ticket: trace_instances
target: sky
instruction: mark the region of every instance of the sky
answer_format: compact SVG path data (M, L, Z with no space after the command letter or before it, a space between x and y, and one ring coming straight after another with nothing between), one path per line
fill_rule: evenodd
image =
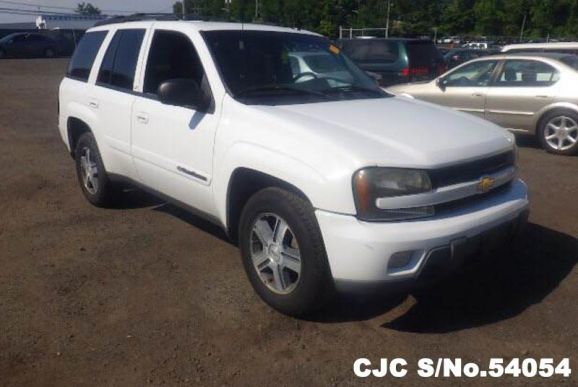
M172 12L172 5L176 0L0 0L0 23L14 23L32 21L36 20L36 16L18 15L6 13L6 8L15 9L23 9L30 10L41 13L42 11L72 13L79 2L88 2L101 9L104 14L125 14L139 12L159 13ZM40 6L40 12L38 10Z

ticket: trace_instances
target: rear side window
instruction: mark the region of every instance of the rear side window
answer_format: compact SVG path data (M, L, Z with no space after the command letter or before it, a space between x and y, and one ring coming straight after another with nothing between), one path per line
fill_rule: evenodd
M407 46L408 56L409 63L410 67L428 67L434 65L441 60L441 56L436 48L432 42L426 41L418 41L416 42L408 42ZM465 54L467 55L467 51Z
M92 65L105 37L106 37L107 31L98 31L86 33L80 41L72 57L68 67L67 76L78 80L87 81L89 76Z
M344 41L343 44L343 51L353 60L358 63L393 63L397 61L399 57L399 42L374 39L358 39L360 40Z
M137 62L145 32L145 29L124 29L116 32L108 47L100 68L96 84L113 86L118 88L132 90Z
M540 61L524 60L508 60L505 65L494 86L509 87L546 87L556 83L559 79L559 74L557 70L549 65Z

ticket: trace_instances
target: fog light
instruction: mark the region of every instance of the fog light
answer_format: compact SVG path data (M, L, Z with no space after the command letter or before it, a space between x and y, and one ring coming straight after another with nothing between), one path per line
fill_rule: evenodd
M397 269L402 268L408 265L410 262L412 258L414 252L412 251L405 251L403 252L398 252L392 255L391 256L388 265L388 269Z

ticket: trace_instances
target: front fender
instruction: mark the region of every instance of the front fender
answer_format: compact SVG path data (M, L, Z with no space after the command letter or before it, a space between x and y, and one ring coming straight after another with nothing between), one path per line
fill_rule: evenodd
M292 185L304 193L314 208L343 213L355 213L351 187L342 187L343 183L340 178L334 181L327 178L314 168L288 154L284 154L253 143L243 142L234 144L226 153L220 162L219 172L214 175L214 187L215 205L219 219L227 225L227 196L232 175L239 168L246 168L266 174Z

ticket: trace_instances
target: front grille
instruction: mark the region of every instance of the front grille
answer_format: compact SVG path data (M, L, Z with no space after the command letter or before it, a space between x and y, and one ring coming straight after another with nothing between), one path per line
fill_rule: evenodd
M486 193L482 193L457 200L440 204L434 206L436 216L450 214L476 204L483 200L489 199L496 196L499 196L511 188L512 182L509 182Z
M469 181L476 180L482 177L499 171L507 167L514 166L515 162L515 156L513 151L509 151L500 154L485 158L429 171L433 189L443 187Z

